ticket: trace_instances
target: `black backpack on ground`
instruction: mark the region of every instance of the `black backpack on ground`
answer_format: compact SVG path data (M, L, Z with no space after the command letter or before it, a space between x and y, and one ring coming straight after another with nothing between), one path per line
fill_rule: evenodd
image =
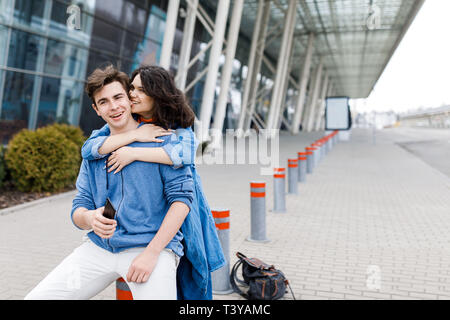
M282 298L286 291L286 287L288 286L295 301L295 297L290 286L288 281L280 270L275 269L274 265L269 265L256 258L247 258L244 254L237 252L236 254L239 259L233 266L230 276L230 282L233 290L245 298L251 300L274 300ZM237 279L236 272L240 265L242 265L242 270L243 280ZM249 288L246 294L237 286L236 281L241 284Z

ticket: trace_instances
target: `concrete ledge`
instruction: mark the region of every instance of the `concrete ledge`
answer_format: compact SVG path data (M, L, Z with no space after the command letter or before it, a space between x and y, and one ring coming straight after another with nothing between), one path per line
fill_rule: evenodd
M61 193L43 198L31 201L21 204L3 209L0 210L0 216L2 216L10 214L14 212L18 211L37 205L44 203L48 203L59 199L68 196L75 196L77 192L77 189L62 193Z

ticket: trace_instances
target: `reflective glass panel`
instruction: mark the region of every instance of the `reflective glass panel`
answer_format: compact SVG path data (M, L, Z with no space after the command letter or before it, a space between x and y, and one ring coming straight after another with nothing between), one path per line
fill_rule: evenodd
M78 81L63 79L44 77L42 83L38 112L37 127L42 127L54 122L70 124L77 124L79 113L83 91L83 83Z
M8 36L8 30L6 27L0 26L0 43L2 43L7 44ZM7 49L7 45L3 45L1 46L0 47L0 65L4 66L6 63L6 57L5 57Z
M43 17L45 4L45 0L16 0L15 3L14 18L14 22L32 27L36 27L41 28L43 25Z
M84 78L84 71L86 67L87 57L88 53L86 49L81 48L59 41L48 39L45 58L44 72L50 74L61 76Z
M7 71L5 77L4 92L0 117L0 132L1 140L5 143L17 132L24 128L28 128L28 122L32 101L33 88L35 77L27 74L9 71Z
M38 114L37 121L37 128L50 124L56 121L57 113L62 114L62 112L58 110L58 104L60 97L64 101L64 94L63 90L60 90L61 83L61 79L54 78L44 77L42 83L41 92L39 102ZM60 105L63 106L64 102L60 102Z
M17 30L11 29L11 39L9 49L8 61L7 65L11 67L28 70L36 70L37 62L39 51L42 46L42 41L41 37L25 32Z

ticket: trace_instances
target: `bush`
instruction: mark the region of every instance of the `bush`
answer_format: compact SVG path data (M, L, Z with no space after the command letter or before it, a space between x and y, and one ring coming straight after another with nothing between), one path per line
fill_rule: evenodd
M79 147L65 136L59 129L53 126L49 126L32 131L25 129L16 134L9 143L7 151L5 156L6 164L10 172L12 179L19 190L25 192L40 192L45 191L52 192L59 191L75 182L79 170L80 158Z
M4 149L2 145L0 145L0 189L3 185L3 182L6 175L6 170L4 160Z
M86 138L83 134L82 130L78 127L70 125L57 123L47 126L48 127L57 129L60 133L61 133L69 140L75 143L79 149L80 153L81 152L81 148L84 143L86 139Z

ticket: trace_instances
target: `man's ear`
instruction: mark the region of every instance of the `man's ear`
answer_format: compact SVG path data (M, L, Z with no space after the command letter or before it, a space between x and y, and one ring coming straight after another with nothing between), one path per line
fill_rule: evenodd
M99 116L100 116L97 106L94 104L91 105L94 110L97 114Z

